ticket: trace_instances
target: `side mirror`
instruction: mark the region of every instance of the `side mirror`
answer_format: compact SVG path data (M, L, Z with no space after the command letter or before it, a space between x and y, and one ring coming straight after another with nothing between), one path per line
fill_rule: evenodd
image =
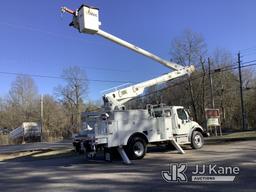
M189 117L190 120L193 121L193 117Z

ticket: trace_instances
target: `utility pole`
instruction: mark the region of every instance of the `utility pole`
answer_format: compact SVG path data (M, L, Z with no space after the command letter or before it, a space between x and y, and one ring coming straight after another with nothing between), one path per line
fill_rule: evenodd
M40 112L41 126L41 141L42 143L43 129L43 122L44 118L43 113L43 95L41 95L40 102Z
M245 112L244 107L243 92L242 81L241 66L241 59L240 52L238 52L238 64L239 74L240 90L240 95L241 105L242 125L242 129L244 132L245 128Z
M211 72L211 62L209 56L208 58L208 62L209 76L210 87L211 101L211 108L215 108L214 100L213 95L213 84Z

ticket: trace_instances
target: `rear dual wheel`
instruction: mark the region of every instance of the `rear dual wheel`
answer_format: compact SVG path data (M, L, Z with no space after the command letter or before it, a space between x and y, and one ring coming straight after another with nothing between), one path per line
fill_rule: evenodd
M147 151L147 146L146 142L143 138L139 137L132 137L129 141L125 149L125 150L127 154L130 159L142 159L145 155Z

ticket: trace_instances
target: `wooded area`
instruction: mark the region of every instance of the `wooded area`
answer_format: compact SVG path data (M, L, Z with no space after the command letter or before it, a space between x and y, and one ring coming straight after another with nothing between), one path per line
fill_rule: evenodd
M8 94L5 98L1 98L0 103L0 127L9 129L10 130L16 128L22 124L22 122L38 122L43 124L43 133L45 138L52 137L65 137L70 136L78 131L81 125L81 113L88 108L92 108L93 102L86 104L84 98L86 98L88 90L88 83L85 72L80 67L70 67L63 70L62 78L66 84L57 86L53 94L41 96L38 93L37 86L32 78L26 75L19 75L12 84Z
M217 49L212 53L208 52L206 43L201 35L188 30L184 32L181 36L174 39L171 45L171 60L185 66L192 64L196 66L196 72L189 77L180 78L165 85L151 87L145 94L129 103L129 108L144 108L148 103L155 104L163 103L169 105L178 105L187 107L190 111L195 121L196 121L206 128L205 108L216 108L220 109L221 115L221 123L224 130L241 130L242 126L241 103L240 98L239 81L237 55L231 53L227 50L223 49ZM249 65L247 66L242 64L242 83L244 99L245 113L246 121L245 123L247 128L255 128L256 118L256 104L254 100L256 97L256 79L254 65ZM212 97L211 95L210 76L212 79Z
M207 52L207 45L202 36L196 33L189 31L185 31L182 35L176 38L172 42L170 51L171 60L185 66L196 65L196 72L189 77L180 78L163 85L158 85L147 89L145 93L127 104L128 108L145 108L146 104L155 104L164 103L168 105L179 105L187 107L190 111L195 121L206 127L205 108L218 108L221 112L221 122L224 130L230 130L241 129L241 105L239 89L239 79L236 55L224 49L217 49L212 53ZM31 121L40 122L43 118L43 132L48 136L61 136L66 137L78 132L81 127L81 112L97 110L100 106L99 102L89 101L85 100L88 92L88 83L85 72L80 67L70 67L63 70L61 78L65 80L65 85L60 85L55 88L55 92L51 95L44 95L42 98L38 93L37 86L32 78L26 75L18 75L11 86L8 95L0 99L0 128L13 129L21 125L22 122L27 122ZM253 66L243 66L242 62L242 81L245 107L246 127L251 128L255 128L256 118L256 104L254 100L256 97L256 78ZM41 114L41 104L43 101L43 114ZM211 90L211 81L212 83L212 93Z

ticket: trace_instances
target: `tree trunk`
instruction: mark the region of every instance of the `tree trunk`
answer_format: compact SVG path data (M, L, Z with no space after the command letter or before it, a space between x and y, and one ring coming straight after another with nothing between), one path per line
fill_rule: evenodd
M189 77L188 81L189 85L189 89L191 100L192 107L195 119L196 123L198 121L197 112L195 104L194 95L192 84L192 82Z

